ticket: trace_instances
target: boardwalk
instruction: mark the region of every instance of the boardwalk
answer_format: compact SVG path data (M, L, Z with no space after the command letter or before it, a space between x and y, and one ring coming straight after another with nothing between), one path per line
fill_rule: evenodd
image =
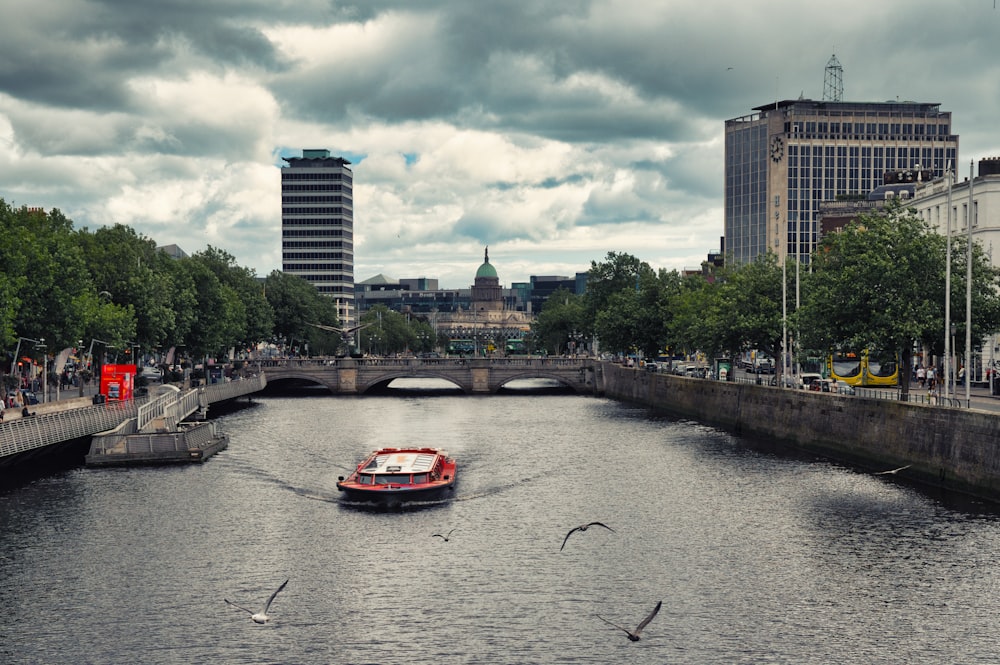
M118 427L130 419L135 419L139 430L152 419L166 416L178 420L188 416L196 410L206 408L211 404L258 392L266 386L266 377L259 375L248 379L206 386L178 395L180 407L167 415L168 405L175 401L144 398L121 402L110 402L94 405L89 400L80 398L49 403L33 407L36 416L18 417L0 423L0 467L4 467L51 446L98 434Z

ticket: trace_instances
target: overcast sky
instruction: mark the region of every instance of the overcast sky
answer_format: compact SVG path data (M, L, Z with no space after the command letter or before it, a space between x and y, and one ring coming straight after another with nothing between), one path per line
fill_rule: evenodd
M559 2L451 0L0 0L0 196L13 205L60 209L81 228L123 223L161 244L176 243L190 254L212 244L263 276L280 267L280 172L281 156L299 156L302 148L324 148L353 162L356 281L376 275L438 278L442 287L468 287L486 247L504 285L536 275L575 275L613 251L630 253L660 269L696 268L723 235L723 123L777 98L822 98L825 66L834 52L843 67L844 101L934 101L953 114L953 131L960 135L960 176L966 176L970 160L1000 155L1000 13L993 0L805 3L800 0L750 2L571 0Z

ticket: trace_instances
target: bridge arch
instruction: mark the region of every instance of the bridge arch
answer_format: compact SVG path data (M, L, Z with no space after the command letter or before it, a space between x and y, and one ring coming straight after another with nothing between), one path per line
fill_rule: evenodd
M379 389L386 389L395 379L420 378L432 378L442 380L461 390L464 394L472 394L471 386L464 384L453 376L445 373L422 371L418 376L409 371L401 372L390 372L380 376L373 380L363 384L359 382L357 386L357 393L362 394Z
M568 388L579 394L579 386L568 380L566 376L549 372L531 371L526 371L521 373L503 377L502 380L496 381L491 387L490 393L495 393L512 382L521 380L542 379L553 380L561 386Z
M269 369L265 372L268 380L268 385L273 388L280 388L283 383L291 383L298 382L311 384L321 386L327 388L331 393L335 394L339 392L339 387L336 382L332 382L328 380L327 376L318 375L313 372L289 370L284 370L278 371Z

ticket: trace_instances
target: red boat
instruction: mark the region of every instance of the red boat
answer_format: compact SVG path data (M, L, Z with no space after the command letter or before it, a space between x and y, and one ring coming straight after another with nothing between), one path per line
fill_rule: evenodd
M339 477L336 488L344 493L347 500L387 506L397 506L405 502L430 501L443 499L454 487L456 479L456 462L443 451L431 448L383 448L372 452L347 478Z

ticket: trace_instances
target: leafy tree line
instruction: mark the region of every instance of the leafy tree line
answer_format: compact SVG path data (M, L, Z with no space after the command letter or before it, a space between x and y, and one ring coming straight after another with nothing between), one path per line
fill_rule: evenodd
M775 255L769 252L748 265L728 265L705 276L682 276L676 272L656 271L632 255L609 252L604 262L592 262L584 295L559 292L548 299L532 331L551 351L562 352L573 331L581 331L587 339L596 338L604 351L655 356L669 349L672 354L701 351L710 357L724 357L755 349L779 359L784 331L782 299L784 293L788 333L798 336L797 348L824 355L832 350L877 350L900 357L904 391L909 382L909 359L914 348L926 349L937 356L943 353L947 245L944 237L934 231L913 211L897 203L861 215L841 231L825 235L808 265L798 267L800 303L796 309L794 261L790 258L784 273ZM972 339L980 340L1000 329L1000 276L979 244L972 245ZM965 337L966 273L969 259L966 242L952 243L951 304L959 338Z
M95 356L113 348L121 355L127 350L165 351L173 346L188 357L227 357L230 349L242 351L262 341L276 340L317 353L335 353L341 339L309 324L339 325L335 304L302 278L275 271L260 281L253 270L237 265L233 256L214 247L177 260L156 249L156 242L123 225L75 230L71 221L56 209L48 212L12 207L0 198L0 349L4 362L0 371L8 371L15 352L39 360L44 351L51 356L66 347L93 349Z

